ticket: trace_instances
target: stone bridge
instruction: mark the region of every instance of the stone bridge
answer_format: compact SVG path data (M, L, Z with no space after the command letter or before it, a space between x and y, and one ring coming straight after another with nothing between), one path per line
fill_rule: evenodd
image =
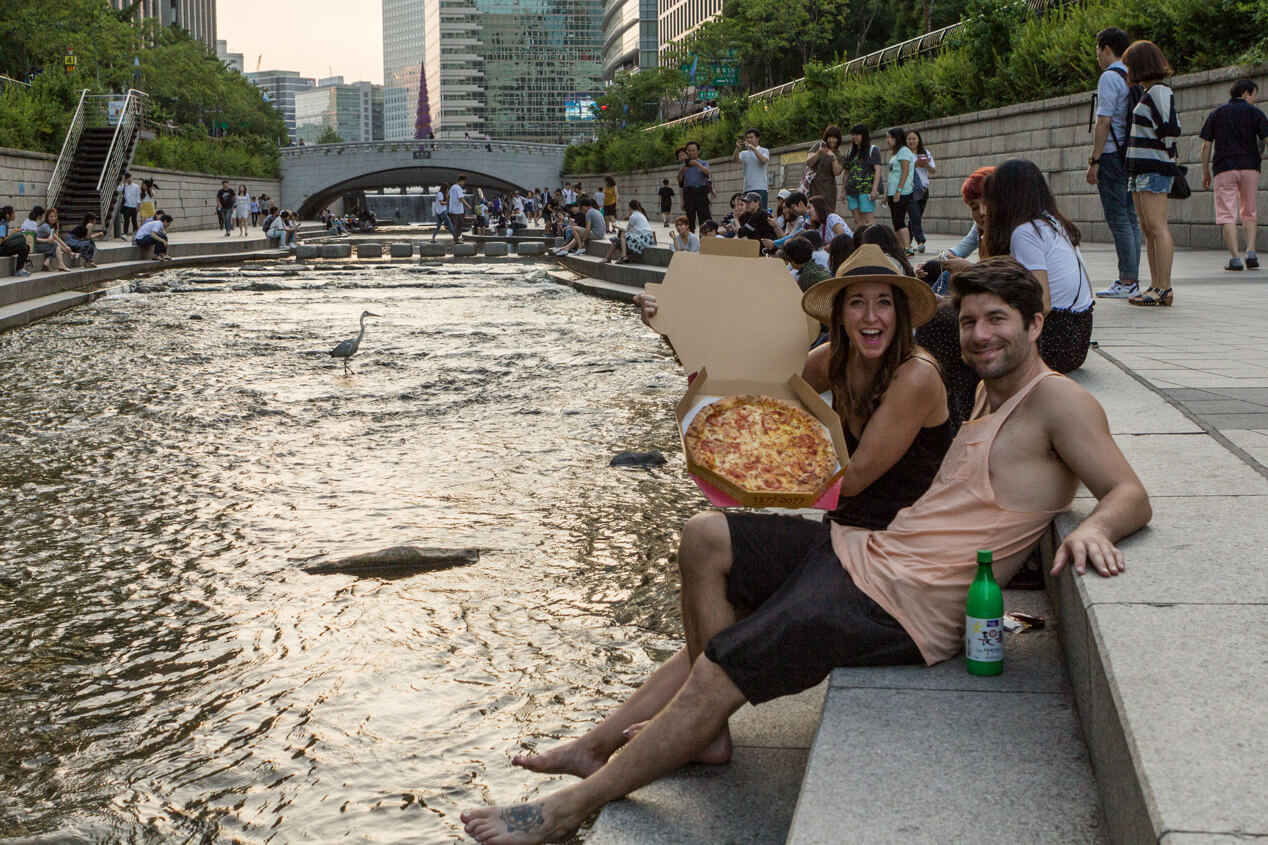
M468 188L482 187L500 190L558 187L565 145L478 140L402 140L289 147L281 151L281 207L295 209L304 220L316 217L325 206L344 193L355 190L452 183L460 173L468 174Z

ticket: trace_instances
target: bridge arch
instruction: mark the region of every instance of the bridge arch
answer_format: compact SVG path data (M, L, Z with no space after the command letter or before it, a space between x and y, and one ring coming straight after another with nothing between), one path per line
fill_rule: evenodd
M359 189L434 184L454 181L460 173L468 174L468 186L505 190L557 186L562 167L564 146L503 141L465 141L438 140L319 145L288 148L282 151L282 205L295 210L304 218L312 218L340 194Z

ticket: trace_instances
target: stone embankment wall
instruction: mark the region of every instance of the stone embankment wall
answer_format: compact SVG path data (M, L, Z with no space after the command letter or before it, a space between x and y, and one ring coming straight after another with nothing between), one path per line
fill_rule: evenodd
M1086 182L1087 161L1093 141L1088 128L1091 92L926 121L909 126L919 131L938 165L923 223L927 232L963 234L970 226L967 210L959 196L960 185L976 168L1016 156L1031 159L1044 171L1061 210L1079 226L1086 239L1105 242L1113 240L1103 220L1097 189ZM1188 180L1194 191L1191 199L1170 202L1171 229L1177 246L1212 248L1221 246L1219 229L1215 226L1211 191L1201 190L1200 141L1197 135L1209 111L1227 101L1230 84L1243 75L1256 80L1268 92L1268 64L1230 67L1175 77L1172 81L1184 135L1179 142L1180 161L1189 166ZM614 174L623 202L639 199L653 220L660 220L657 191L666 177L676 189L676 165L645 171ZM772 196L781 187L796 188L803 175L809 142L772 150L769 171ZM743 187L740 164L714 158L711 167L717 199L712 208L716 218L723 216L730 195ZM604 174L574 174L563 177L570 182L580 181L591 194ZM1268 191L1262 191L1259 204L1261 218L1268 215ZM874 142L884 151L884 128L873 131ZM840 115L839 122L845 132L852 122L848 115ZM877 221L889 222L889 214L878 208ZM674 215L681 213L681 201L676 199ZM839 211L850 220L842 202Z
M139 167L130 168L136 179L154 179L157 185L156 195L159 207L173 216L178 229L193 230L214 228L218 225L214 197L223 176ZM45 205L48 185L56 165L56 155L0 148L0 205L12 205L20 222L35 204ZM254 179L229 176L230 181L235 190L244 183L252 195L264 193L276 198L281 195L280 181L275 179Z

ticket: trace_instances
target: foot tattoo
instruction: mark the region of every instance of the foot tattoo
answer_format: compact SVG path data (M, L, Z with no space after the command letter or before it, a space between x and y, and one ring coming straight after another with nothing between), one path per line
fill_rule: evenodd
M538 832L544 824L541 803L535 804L523 804L504 808L500 814L501 819L505 825L508 833L514 833L518 832L533 833Z

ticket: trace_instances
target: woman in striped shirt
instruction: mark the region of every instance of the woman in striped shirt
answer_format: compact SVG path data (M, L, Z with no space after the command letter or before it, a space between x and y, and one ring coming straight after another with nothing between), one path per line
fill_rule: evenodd
M1152 285L1147 291L1129 299L1129 304L1144 306L1171 306L1173 299L1171 280L1174 245L1167 220L1168 195L1177 172L1175 139L1182 133L1176 115L1174 93L1164 82L1173 72L1161 50L1153 42L1142 40L1133 43L1121 58L1127 69L1129 85L1142 85L1144 93L1132 113L1126 160L1130 188L1144 236Z

